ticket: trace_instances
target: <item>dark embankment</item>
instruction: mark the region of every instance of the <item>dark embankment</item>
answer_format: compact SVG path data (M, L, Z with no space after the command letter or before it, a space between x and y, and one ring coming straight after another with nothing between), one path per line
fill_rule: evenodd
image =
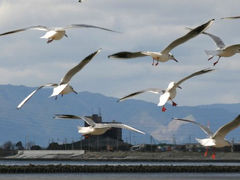
M38 165L16 166L6 166L2 165L1 167L0 165L0 173L77 173L81 172L86 173L110 173L114 172L119 173L137 173L141 172L150 173L158 172L156 173L165 172L191 172L198 173L202 172L213 173L227 173L231 172L233 173L240 172L240 166L211 166L213 165L205 166L155 166L139 165L127 166L119 165L115 166L109 165L100 166L96 165L85 165L81 166L67 165Z

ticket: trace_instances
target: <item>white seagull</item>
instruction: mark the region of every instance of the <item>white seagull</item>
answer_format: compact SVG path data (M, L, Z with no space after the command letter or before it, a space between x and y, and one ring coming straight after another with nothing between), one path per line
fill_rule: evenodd
M117 32L110 29L105 28L97 26L84 24L74 24L64 27L55 27L51 28L44 26L40 25L36 26L32 26L24 28L11 31L0 34L0 36L2 36L15 33L24 31L29 30L38 30L47 32L40 38L42 38L47 39L47 43L49 43L53 41L54 40L59 40L63 38L64 36L67 37L66 31L67 29L76 28L95 28L107 31L115 32Z
M215 66L217 64L221 57L230 57L236 54L236 53L240 53L240 44L236 44L228 46L225 46L224 42L217 36L206 32L202 32L202 34L204 34L210 37L214 41L218 48L215 50L205 50L206 54L211 57L207 60L211 60L214 56L218 56L218 60L212 64Z
M175 40L166 47L165 49L160 52L145 51L133 52L126 52L128 51L121 52L114 54L108 56L108 58L123 58L123 59L140 57L147 56L151 56L153 60L152 66L154 64L155 59L157 62L155 65L158 65L158 62L167 62L165 61L172 60L178 62L176 58L170 53L171 50L177 46L195 37L205 30L210 27L210 26L214 21L214 19L213 19L193 29L185 35Z
M50 97L56 96L61 94L62 96L71 92L77 93L69 83L72 77L78 72L87 64L89 63L94 56L100 52L100 49L95 52L91 54L88 56L77 65L68 71L65 75L61 80L59 84L54 83L50 83L45 85L43 85L39 87L27 96L17 107L17 109L20 109L35 93L39 90L44 87L50 87L48 86L54 87L53 90L53 91Z
M226 124L221 127L214 133L207 127L202 125L199 123L191 120L185 119L174 118L174 120L178 120L192 123L198 125L202 130L206 135L207 133L208 138L202 139L200 139L196 138L196 139L202 146L209 147L214 147L219 148L232 145L230 142L225 139L225 136L231 131L235 129L239 126L240 126L240 115L238 115L234 120ZM215 151L212 156L214 160L215 158ZM205 153L205 156L207 156L207 150Z
M84 136L95 135L99 135L103 134L107 131L112 128L119 128L126 129L137 132L142 134L146 134L145 133L132 127L125 124L119 123L98 123L94 122L91 118L83 116L79 116L63 114L57 114L53 117L55 118L70 119L81 119L85 121L89 126L87 127L82 127L78 126L78 132L82 134Z
M176 88L180 88L181 90L180 84L189 79L195 76L210 72L214 70L215 69L208 68L196 72L186 77L185 77L177 82L170 82L167 89L166 90L162 90L158 88L151 88L135 92L119 99L118 102L139 94L147 92L155 93L157 94L164 93L160 96L158 106L163 106L162 109L163 112L167 111L166 110L165 106L164 106L169 100L172 101L172 106L176 106L177 104L172 100L175 98L176 94Z

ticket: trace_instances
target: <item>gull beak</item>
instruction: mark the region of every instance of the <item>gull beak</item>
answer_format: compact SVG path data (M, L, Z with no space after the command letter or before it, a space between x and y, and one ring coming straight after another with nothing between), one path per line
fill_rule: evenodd
M76 94L79 94L74 90L72 91Z
M173 59L176 63L177 62L179 61L174 57L172 57L172 61Z
M180 86L176 86L180 89L182 89L182 87Z

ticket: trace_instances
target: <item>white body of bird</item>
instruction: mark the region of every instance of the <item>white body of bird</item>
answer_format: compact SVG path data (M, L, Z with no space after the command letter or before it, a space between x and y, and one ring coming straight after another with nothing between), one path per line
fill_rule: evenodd
M101 135L103 134L110 129L112 128L108 127L110 128L99 128L90 126L86 127L84 127L78 126L78 133L82 134L83 135Z
M174 82L170 82L167 89L165 91L159 98L159 101L158 106L163 106L168 102L166 101L173 100L176 96L176 88L180 86L175 86L175 83Z
M48 39L48 42L55 40L59 40L63 38L65 35L66 37L66 31L63 29L59 29L55 30L52 30L48 31L42 36L39 38Z
M196 139L202 146L209 147L214 147L219 148L229 146L231 146L231 143L225 139L219 138L213 138L209 137L211 138L206 138L202 139L196 138Z

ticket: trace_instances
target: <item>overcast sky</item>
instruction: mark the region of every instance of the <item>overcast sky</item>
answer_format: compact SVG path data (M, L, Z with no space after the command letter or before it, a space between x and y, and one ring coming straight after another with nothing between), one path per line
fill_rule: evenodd
M195 27L213 18L240 15L239 11L240 1L232 0L203 0L199 1L185 0L170 0L166 1L160 0L87 0L81 4L76 0L0 0L0 33L33 25L43 25L51 27L73 24L88 24L100 26L123 32L119 34L93 29L71 29L67 31L69 37L47 44L46 40L38 38L45 32L31 30L6 36L0 37L1 54L0 59L0 84L23 85L33 87L52 82L59 82L66 72L85 57L99 48L103 48L102 52L95 57L83 70L73 77L71 84L78 91L89 91L119 98L135 91L151 87L156 87L165 89L170 81L176 81L194 72L204 68L211 67L216 58L211 61L207 61L208 57L203 50L208 49L216 49L215 45L209 37L201 35L176 48L171 51L180 63L172 61L161 63L156 67L152 67L152 59L148 57L126 60L108 59L107 55L122 51L139 51L143 50L156 51L161 51L172 41L186 33L185 27ZM214 72L193 78L183 83L182 90L178 90L178 94L175 100L178 105L196 105L220 103L240 103L239 91L240 87L239 79L240 69L240 56L238 54L229 58L222 58L217 65ZM221 37L227 46L228 45L240 43L240 19L236 20L228 20L216 21L207 31ZM134 97L155 103L158 103L158 96L154 94L144 94Z

